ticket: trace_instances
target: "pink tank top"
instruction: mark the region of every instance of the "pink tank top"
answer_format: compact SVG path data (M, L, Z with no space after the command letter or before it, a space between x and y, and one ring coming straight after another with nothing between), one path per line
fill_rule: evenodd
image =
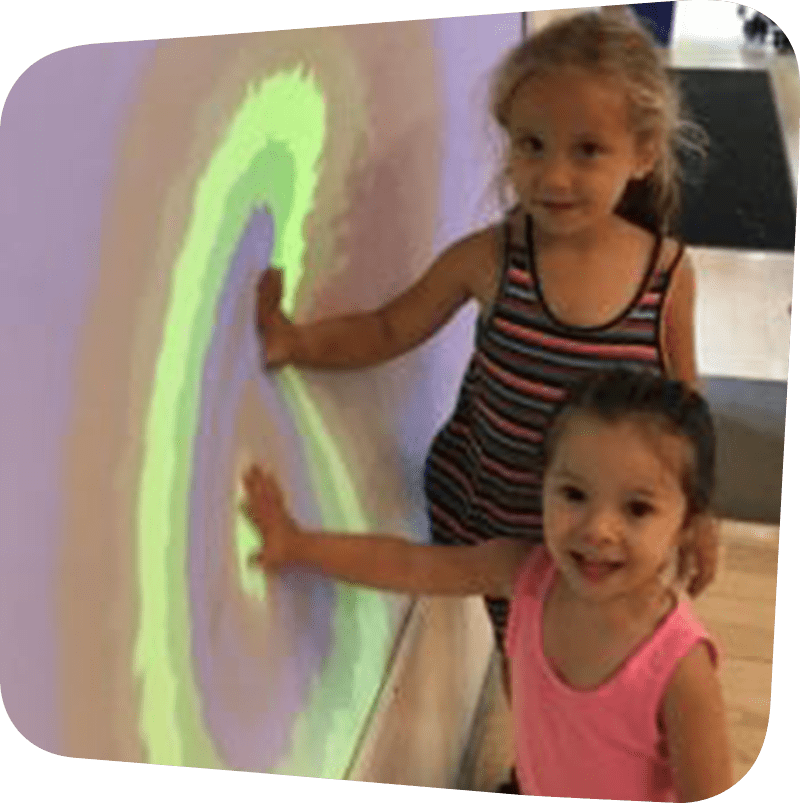
M618 800L653 801L675 801L670 769L657 719L663 696L679 661L699 642L708 643L715 665L718 659L717 647L694 617L687 600L681 599L675 609L664 618L648 641L641 644L609 681L589 691L572 688L553 671L543 653L541 628L543 601L555 578L555 566L544 546L536 547L516 580L505 641L512 672L512 707L518 778L523 794Z

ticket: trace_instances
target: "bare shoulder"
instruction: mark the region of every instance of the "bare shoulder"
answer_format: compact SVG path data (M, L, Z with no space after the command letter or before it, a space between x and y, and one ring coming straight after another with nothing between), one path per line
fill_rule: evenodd
M670 681L663 699L661 714L674 781L681 801L695 801L707 799L723 792L731 785L731 767L724 700L711 649L707 643L701 642L694 646L678 664Z
M391 345L389 353L396 356L403 353L425 341L442 328L461 307L471 299L476 299L483 305L486 299L487 288L491 286L497 265L498 231L496 227L489 227L470 234L449 246L434 260L432 265L408 288L373 313L377 317L387 343Z
M678 663L668 686L665 697L665 706L668 700L674 702L681 697L692 696L705 691L710 687L718 687L718 681L715 658L711 646L705 641L698 641Z
M664 270L671 269L668 285L664 299L660 334L660 343L667 374L696 386L698 372L695 339L695 312L696 298L694 269L690 258L677 242L671 240L666 242L664 250L670 252L664 255Z
M719 678L717 672L716 661L709 643L702 641L694 645L689 651L677 664L664 693L659 713L660 724L674 742L680 733L708 723L713 720L724 720L724 706Z
M695 269L691 258L687 250L680 242L672 238L665 238L662 249L661 266L662 270L670 270L670 276L666 299L666 311L668 318L675 308L693 306L695 293Z
M614 221L616 225L615 234L615 240L621 256L627 255L631 262L641 269L641 265L647 265L652 257L657 240L655 235L650 231L621 217L617 217ZM658 259L663 259L665 248L663 244Z
M455 275L467 289L469 295L482 303L493 297L496 280L500 266L503 244L502 240L503 234L501 224L496 224L473 232L451 245L437 260L442 269Z
M674 274L691 274L692 270L692 265L690 257L687 250L682 242L673 237L665 237L662 242L660 258L660 266L663 269L672 269Z

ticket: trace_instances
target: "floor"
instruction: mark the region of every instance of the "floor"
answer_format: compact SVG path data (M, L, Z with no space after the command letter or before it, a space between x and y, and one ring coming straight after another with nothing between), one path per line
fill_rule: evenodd
M778 531L776 527L732 522L724 522L722 530L722 543L720 570L715 581L696 601L695 608L702 621L721 644L723 661L721 672L723 691L727 705L733 763L734 779L740 780L755 762L764 740L769 716L777 569Z
M777 568L778 528L742 522L724 522L720 572L715 583L697 600L696 609L711 632L721 640L725 660L721 674L728 711L735 780L744 776L755 761L763 743L769 717ZM717 376L787 381L789 365L789 342L794 254L753 252L692 248L698 283L697 339L700 373ZM800 115L800 81L796 57L777 55L771 50L743 44L740 21L734 3L694 0L678 3L670 62L677 67L760 68L769 70L795 192L798 180L798 119Z
M719 376L786 381L788 376L790 313L794 253L743 251L695 247L690 249L697 275L697 329L698 363L701 374ZM672 66L684 68L767 69L770 73L795 191L797 187L800 103L800 80L796 58L791 55L776 55L772 50L743 46L740 19L736 13L736 4L717 0L687 0L677 4L670 59Z
M721 676L728 714L735 781L743 777L754 763L763 743L769 718L778 549L778 527L726 520L722 523L720 564L716 580L695 603L698 615L721 645L723 656ZM697 276L697 341L699 369L703 375L784 381L788 379L790 314L794 253L765 253L703 248L691 248ZM798 177L798 119L800 115L800 79L795 58L744 45L735 4L713 0L688 0L678 3L670 55L671 64L677 67L764 68L770 72L795 190ZM512 759L508 715L495 660L489 670L473 739L462 765L459 787L492 791L503 780Z

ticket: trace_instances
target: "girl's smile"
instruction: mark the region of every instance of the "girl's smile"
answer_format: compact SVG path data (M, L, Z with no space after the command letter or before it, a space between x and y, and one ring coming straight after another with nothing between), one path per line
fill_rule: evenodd
M556 214L568 212L575 210L578 206L578 201L557 201L543 200L540 202L543 209L550 214Z
M618 560L595 558L584 554L577 550L569 551L569 556L573 561L577 570L586 582L590 584L595 584L603 582L606 579L614 572L624 567L625 563L624 559Z

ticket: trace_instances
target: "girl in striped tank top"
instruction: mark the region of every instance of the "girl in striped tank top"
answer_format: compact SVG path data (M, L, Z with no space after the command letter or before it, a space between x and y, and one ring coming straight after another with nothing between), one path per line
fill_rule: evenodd
M545 429L568 388L583 376L613 365L667 373L693 382L695 377L691 348L671 354L665 339L668 332L664 313L675 315L675 273L686 283L689 269L683 250L658 233L652 237L637 287L622 309L605 321L591 316L575 324L550 306L536 257L534 218L520 207L512 212L503 227L503 260L497 297L478 321L474 355L468 367L452 417L438 433L430 449L424 478L433 540L438 543L469 544L495 537L524 539L536 544L542 540L542 445ZM502 645L508 603L504 599L486 599L498 641ZM676 300L686 305L682 313L691 320L691 300L685 296ZM591 312L591 298L585 306Z
M492 113L506 138L504 185L514 199L503 222L472 234L448 248L411 288L376 310L295 326L280 310L281 272L266 270L258 286L257 319L265 365L352 369L384 362L415 348L439 331L466 302L477 301L480 308L474 349L453 414L435 438L426 462L425 487L433 543L463 546L501 538L534 547L541 543L542 434L571 381L594 370L617 365L647 369L696 385L694 347L694 284L692 266L680 243L667 234L678 206L678 154L683 147L696 147L703 135L681 117L678 91L653 40L627 11L609 9L580 13L547 26L512 50L499 66L493 82ZM714 577L718 533L711 518L693 541L691 593L697 593ZM505 598L486 598L498 646L502 647L509 609ZM505 688L511 690L504 662Z
M472 357L452 416L435 438L427 461L425 480L432 539L436 543L463 544L501 537L541 542L541 443L543 430L568 385L575 377L612 364L643 367L695 384L694 287L691 263L679 243L665 234L678 202L677 154L693 130L679 115L678 95L654 42L630 14L611 9L581 13L546 27L513 50L496 71L491 112L507 137L505 180L517 201L502 223L472 234L446 250L411 288L376 310L298 326L280 312L281 274L272 268L264 273L258 288L257 318L265 364L352 369L376 364L403 354L430 338L468 301L477 300L481 309ZM693 585L699 591L714 573L715 532L697 541L708 552ZM633 222L626 210L635 196L645 197L656 213L651 229ZM502 642L507 602L487 601L498 640Z

